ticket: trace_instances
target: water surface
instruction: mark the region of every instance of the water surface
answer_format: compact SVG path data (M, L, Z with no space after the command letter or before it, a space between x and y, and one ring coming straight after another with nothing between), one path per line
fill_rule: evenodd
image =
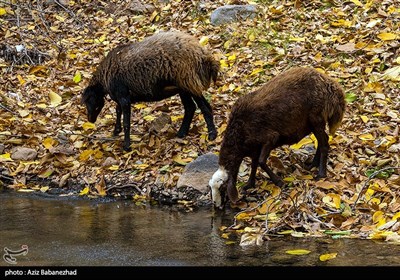
M16 256L18 266L400 266L400 245L368 240L343 239L285 238L271 240L258 247L242 247L237 244L226 245L226 240L220 237L219 227L232 225L232 213L216 214L209 209L205 209L187 213L166 207L152 206L138 206L129 201L102 202L78 199L52 199L2 192L0 196L0 248L3 252L4 247L15 250L21 249L21 245L28 245L30 251L24 256ZM286 254L285 250L306 249L312 252L307 255L296 256ZM326 262L319 261L319 255L337 252L337 257ZM12 266L0 258L0 266Z

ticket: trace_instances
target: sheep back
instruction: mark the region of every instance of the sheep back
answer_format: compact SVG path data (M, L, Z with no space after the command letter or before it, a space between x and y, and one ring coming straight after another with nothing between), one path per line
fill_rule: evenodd
M267 137L272 133L278 131L280 135L281 141L278 145L295 143L311 132L310 119L317 118L322 118L324 122L329 124L329 129L332 134L340 124L345 110L345 101L343 91L338 83L331 78L323 74L312 68L308 68L296 67L276 76L259 89L251 93L239 98L233 107L228 126L241 127L228 130L236 134L243 134L240 138L256 140L259 143L264 143L263 137Z
M122 83L130 90L131 94L139 99L146 100L154 100L164 98L168 96L160 96L160 91L167 86L174 86L195 95L199 95L210 86L211 81L216 81L219 70L219 62L215 60L210 51L200 45L196 38L187 34L177 31L159 32L139 42L135 42L119 46L109 52L105 59L100 63L96 71L93 75L91 83L98 83L102 84L108 93L112 95L112 88L115 83ZM139 97L143 94L143 98Z

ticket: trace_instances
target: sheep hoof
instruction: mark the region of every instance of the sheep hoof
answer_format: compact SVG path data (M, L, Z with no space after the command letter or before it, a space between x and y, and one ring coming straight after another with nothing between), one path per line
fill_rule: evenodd
M217 131L211 131L213 132L209 132L208 137L209 140L215 140L217 136Z
M131 145L127 146L124 146L123 149L124 151L129 152L132 150L130 146Z

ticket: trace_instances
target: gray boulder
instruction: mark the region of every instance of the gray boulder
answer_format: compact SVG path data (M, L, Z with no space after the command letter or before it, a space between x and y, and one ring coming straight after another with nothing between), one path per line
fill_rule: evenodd
M190 187L204 194L209 192L209 188L208 184L210 179L215 172L218 168L218 156L212 153L208 153L198 157L197 159L190 163L185 166L183 173L180 177L177 184L177 188L186 187Z
M248 18L254 18L257 13L257 7L254 5L226 5L218 8L212 12L210 22L211 20L211 24L216 26L236 21L244 20Z

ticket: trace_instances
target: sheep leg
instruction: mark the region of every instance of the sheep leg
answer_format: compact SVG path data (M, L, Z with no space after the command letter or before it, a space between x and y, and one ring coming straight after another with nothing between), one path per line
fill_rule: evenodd
M327 166L327 160L329 148L329 136L328 136L323 128L321 128L314 131L314 134L318 142L318 145L317 152L319 148L319 170L317 177L318 178L323 178L327 176L327 170L326 172ZM317 157L318 153L314 156ZM317 162L318 160L314 160Z
M182 138L187 135L196 109L196 105L192 99L190 94L186 92L184 93L179 93L182 103L184 107L184 117L180 128L177 134L178 138Z
M252 159L251 168L251 172L248 180L246 184L246 185L243 186L242 189L244 191L250 188L254 188L255 184L255 178L258 165L259 158L255 157L253 158Z
M121 122L121 116L122 112L121 105L118 103L117 102L116 109L116 120L115 127L113 133L114 136L116 136L122 131Z
M307 170L311 170L314 167L318 167L320 163L321 156L321 152L319 146L319 144L316 151L316 152L313 159L311 163L305 163L305 167Z
M266 144L264 145L263 145L259 158L258 163L263 170L267 173L274 184L280 187L281 187L285 184L284 183L281 178L280 178L275 174L273 172L266 164L267 158L268 158L271 151L272 144Z
M200 109L203 115L207 125L208 133L208 137L210 140L214 140L217 136L217 132L213 119L212 107L211 106L204 96L193 96L193 98L195 102Z
M123 148L125 151L129 151L131 150L130 145L130 128L131 108L131 103L128 101L124 101L122 102L121 103L121 108L123 116L123 120L124 138Z

